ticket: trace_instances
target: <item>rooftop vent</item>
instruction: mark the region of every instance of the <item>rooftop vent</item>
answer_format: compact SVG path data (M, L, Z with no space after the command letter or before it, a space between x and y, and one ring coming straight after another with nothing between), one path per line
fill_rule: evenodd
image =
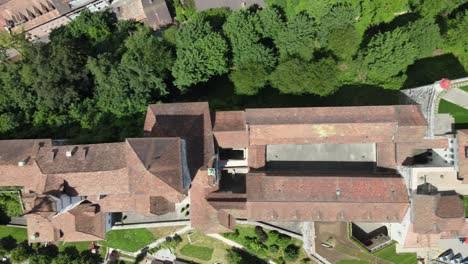
M27 157L22 160L18 162L18 167L22 167L25 166L28 161L29 161L30 157L29 156Z
M77 151L77 147L74 147L74 148L68 151L66 151L66 157L72 157L75 152Z

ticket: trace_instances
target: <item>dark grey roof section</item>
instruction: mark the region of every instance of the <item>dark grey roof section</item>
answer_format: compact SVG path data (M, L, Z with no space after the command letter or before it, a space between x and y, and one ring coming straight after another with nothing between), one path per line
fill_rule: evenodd
M191 178L189 169L188 164L186 147L186 143L185 140L181 139L181 147L182 163L183 183L183 188L186 189L190 186L191 182Z
M228 8L231 10L237 10L243 8L247 8L253 5L257 5L261 7L265 7L265 2L262 0L194 0L195 2L195 6L198 11L202 11L213 8Z
M65 14L71 11L71 8L69 4L69 1L59 0L51 0L52 4L54 5L61 15Z
M141 0L144 12L147 19L147 24L154 29L160 28L167 25L171 24L173 21L167 6L165 0Z

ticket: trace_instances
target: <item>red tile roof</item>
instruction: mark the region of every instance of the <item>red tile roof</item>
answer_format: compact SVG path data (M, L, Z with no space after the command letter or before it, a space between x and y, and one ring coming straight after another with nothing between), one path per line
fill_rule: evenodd
M465 221L463 203L461 199L457 194L447 195L443 195L439 194L435 195L422 195L416 194L413 198L413 217L412 219L414 232L423 234L432 233L439 233L463 230Z
M40 148L36 158L38 164L42 172L46 174L94 172L110 171L122 169L126 167L125 152L125 142L120 143L113 143L97 144L81 145L49 146ZM71 153L71 157L67 157L67 153Z
M25 139L23 140L0 140L0 165L12 165L17 166L19 162L23 161L28 161L36 156L40 146L46 147L51 145L51 139ZM26 165L30 165L32 163L26 162Z
M269 109L246 109L246 120L250 129L250 145L283 144L334 143L392 142L394 137L405 139L408 137L408 131L413 131L409 138L417 137L422 138L420 134L426 130L427 123L417 105L399 105L397 106L373 106L351 107L321 107L299 108ZM400 130L395 129L398 127L407 127Z
M365 175L359 176L337 175L324 176L284 174L280 175L276 175L260 173L251 173L246 176L247 180L247 197L249 201L273 201L282 202L305 201L310 202L314 201L319 202L350 202L363 203L367 202L386 203L408 203L408 192L405 184L402 178L396 175Z
M337 176L275 175L269 175L258 173L249 173L247 177L247 211L249 218L257 220L272 220L285 221L289 218L297 220L346 221L382 221L386 220L392 222L401 221L409 205L409 200L406 187L401 177L385 175L379 177L363 176L357 177L342 175Z
M206 167L212 160L214 153L214 146L213 141L212 126L208 103L204 102L194 102L192 103L177 103L149 105L144 126L145 136L156 137L179 137L185 140L186 144L188 163L191 176L193 179L199 168Z
M182 157L182 144L180 138L132 138L126 140L130 146L137 155L142 163L148 171L182 193L185 191L188 186L190 179L184 184L183 167L183 159L187 157Z
M245 119L245 111L222 111L220 112L216 112L213 133L215 137L217 143L219 147L226 148L244 148L248 146L249 142L248 131Z

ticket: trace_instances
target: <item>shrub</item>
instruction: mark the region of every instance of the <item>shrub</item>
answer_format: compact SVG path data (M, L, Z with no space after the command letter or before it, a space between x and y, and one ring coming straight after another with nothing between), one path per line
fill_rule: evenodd
M272 243L275 243L279 241L279 237L280 233L278 232L279 231L273 230L269 232L269 238Z
M180 235L176 234L173 236L173 240L174 240L178 243L182 242L182 237Z
M267 241L268 240L268 236L266 232L264 231L262 227L258 226L255 226L255 232L257 237L259 241L263 243Z
M291 237L287 235L283 234L280 233L278 237L277 244L282 247L285 247L291 243Z
M270 252L275 254L276 253L279 251L279 246L275 244L271 244L273 245L270 245L269 250L270 248Z
M265 244L261 243L256 237L246 237L247 247L248 248L252 250L257 253L263 252L266 248L267 248Z
M1 247L5 249L6 251L10 251L15 248L17 247L17 241L13 236L9 235L8 236L1 238L0 243Z
M298 258L299 254L299 248L295 245L291 244L287 246L284 251L284 257L286 261L294 261Z
M301 261L302 264L306 264L311 263L311 259L309 258L303 258Z
M29 258L33 252L32 248L26 243L21 243L16 248L11 251L11 259L15 262L19 263L23 262Z
M286 262L283 257L279 257L279 259L277 261L278 264L285 264Z

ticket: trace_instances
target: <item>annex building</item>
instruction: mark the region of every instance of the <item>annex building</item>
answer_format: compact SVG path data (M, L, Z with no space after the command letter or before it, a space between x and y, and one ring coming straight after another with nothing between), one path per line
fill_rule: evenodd
M455 237L468 233L464 218L463 203L456 192L440 192L422 183L412 189L414 181L404 173L405 169L435 167L455 167L459 169L459 181L465 182L467 167L468 131L458 131L456 154L458 159L449 159L440 154L453 149L454 138L446 136L426 137L427 122L418 105L287 108L210 112L208 102L149 105L144 126L144 138L128 138L125 142L81 145L55 145L51 139L0 140L0 186L21 186L29 242L90 241L105 239L106 232L112 228L113 213L132 212L145 216L173 213L183 201L189 201L191 226L206 233L228 232L234 230L237 218L259 221L330 221L372 223L391 223L401 225L403 241L416 238L419 234Z

